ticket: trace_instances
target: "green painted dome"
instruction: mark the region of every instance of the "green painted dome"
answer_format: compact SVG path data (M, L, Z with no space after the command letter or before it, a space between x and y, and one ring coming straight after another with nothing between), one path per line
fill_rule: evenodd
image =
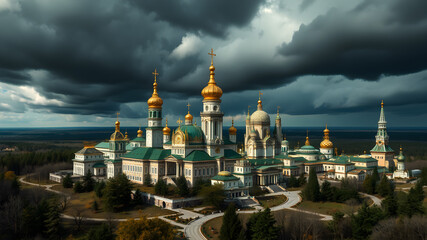
M185 135L186 141L187 141L191 143L204 143L204 134L202 129L198 126L193 124L194 125L183 125L179 127L179 131L180 129L186 136Z

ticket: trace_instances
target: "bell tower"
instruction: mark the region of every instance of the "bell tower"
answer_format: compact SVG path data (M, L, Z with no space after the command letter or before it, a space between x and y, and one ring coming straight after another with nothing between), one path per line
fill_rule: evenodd
M156 69L152 74L154 75L153 92L152 96L150 98L147 102L148 106L148 126L146 129L146 147L153 147L158 148L162 147L163 143L162 120L162 108L163 100L159 96L157 92L157 83L156 79L159 74Z
M217 55L213 53L213 48L210 53L208 53L211 57L211 66L209 67L210 73L210 79L207 86L202 90L201 94L203 97L203 109L201 113L201 117L202 129L204 133L206 140L207 147L207 151L210 156L218 156L223 155L223 148L220 146L224 144L222 131L223 127L223 115L220 104L221 102L221 97L223 93L222 89L216 84L215 79L215 68L213 64L213 57Z

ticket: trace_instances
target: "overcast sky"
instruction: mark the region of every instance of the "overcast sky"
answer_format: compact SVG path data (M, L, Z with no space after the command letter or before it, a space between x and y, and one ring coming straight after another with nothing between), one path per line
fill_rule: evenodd
M427 0L275 0L267 1L249 0L243 1L157 0L0 0L0 127L114 126L115 112L120 112L122 126L146 126L147 108L146 102L152 93L153 71L157 67L159 95L164 99L163 113L173 123L186 114L188 101L191 105L191 111L198 123L202 104L201 90L209 81L210 49L215 51L216 82L223 89L222 108L225 115L224 125L230 125L232 116L238 125L243 125L248 106L255 111L259 91L263 92L263 108L274 116L279 105L284 126L353 126L375 127L378 121L380 102L384 99L388 126L427 126Z

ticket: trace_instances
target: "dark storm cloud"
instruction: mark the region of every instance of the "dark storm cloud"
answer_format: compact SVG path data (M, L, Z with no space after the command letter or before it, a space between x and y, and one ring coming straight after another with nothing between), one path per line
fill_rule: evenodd
M15 84L16 85L21 85L26 84L30 81L31 77L28 74L22 73L18 71L13 71L6 69L1 69L0 67L0 78L2 82Z
M232 1L228 0L205 1L195 0L180 1L172 0L152 0L140 1L134 0L134 3L146 11L154 13L158 19L166 21L173 25L180 27L187 30L196 31L201 31L221 37L225 36L229 26L236 26L240 27L249 23L257 12L259 7L265 1L263 0Z
M395 0L391 1L369 0L361 4L353 10L348 12L343 12L337 9L331 10L325 15L317 17L314 21L307 25L301 25L299 30L294 34L291 43L285 43L280 47L279 51L287 60L288 65L293 69L294 73L299 75L310 74L328 75L333 74L341 74L351 78L363 78L369 80L377 80L380 75L389 75L410 73L425 69L427 65L427 44L427 10L427 1L421 0Z

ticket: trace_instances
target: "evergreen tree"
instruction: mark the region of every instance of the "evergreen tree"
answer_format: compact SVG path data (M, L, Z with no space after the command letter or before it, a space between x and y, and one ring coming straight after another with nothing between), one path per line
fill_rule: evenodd
M321 188L321 200L326 201L332 201L333 199L333 194L334 196L333 190L329 181L326 180L322 183Z
M190 191L189 192L189 187L188 187L186 178L182 175L179 177L178 178L176 184L178 188L178 192L181 197L185 197L189 195Z
M107 181L105 189L103 193L104 202L108 210L116 211L122 208L129 206L131 200L131 196L132 184L127 178L125 174L119 174L113 178L111 178Z
M144 181L143 185L146 186L151 186L151 178L150 174L146 173L144 176Z
M20 184L18 180L18 177L15 176L12 180L11 185L11 191L13 195L18 195L20 191Z
M251 226L251 233L252 231L251 239L254 240L274 240L278 239L279 235L279 229L275 224L276 222L269 208L266 208L265 210L256 215L256 219L255 221Z
M94 190L97 197L101 198L103 196L103 192L105 188L106 185L104 181L99 181L101 182L97 182L95 185Z
M63 178L62 183L63 187L66 188L72 188L73 186L73 182L71 178L71 175L69 173Z
M320 194L320 189L318 181L316 172L314 168L311 168L309 172L309 178L308 182L304 188L303 191L303 195L306 200L315 202L320 200L321 195Z
M421 172L421 174L418 181L420 181L422 185L425 185L423 186L427 185L427 167L424 167Z
M236 212L236 209L234 203L231 203L228 207L224 214L223 221L220 231L220 236L218 237L222 240L233 240L238 239L242 231L242 226L240 221Z
M133 199L135 204L138 205L142 205L143 203L143 199L141 193L142 192L138 189L137 188L134 194L134 198Z
M302 171L298 179L298 183L299 187L301 187L306 184L306 180L305 173L306 172Z
M104 223L102 223L102 224L96 227L90 228L89 232L86 235L82 240L113 240L116 238L115 237L111 228L108 224Z
M82 185L85 192L89 192L93 190L95 183L94 178L93 180L91 172L89 169L88 171L84 177L83 176L83 180Z
M377 192L383 197L384 197L392 193L393 192L393 188L391 183L387 178L385 174L384 174L378 186L378 190Z
M161 178L160 177L155 185L155 194L164 196L167 195L168 191L166 182Z
M388 217L392 217L397 216L398 212L398 208L399 208L397 200L394 192L388 194L385 199L382 200L381 205L386 216Z
M61 230L62 228L60 222L60 212L58 204L55 200L52 199L49 204L49 209L46 216L45 224L46 232L45 232L49 239L61 239Z
M79 181L77 181L74 185L73 189L75 193L80 193L84 192L84 189L82 183Z
M406 208L407 208L405 212L410 217L417 214L424 214L423 202L424 196L422 189L422 186L420 182L418 182L415 187L416 188L411 188L408 195L407 196ZM421 191L420 189L421 186Z
M299 187L299 183L297 178L296 180L296 177L292 175L289 180L289 186L287 187L291 188L295 187Z
M379 181L380 181L380 177L378 172L378 168L376 166L373 171L372 178L375 183Z
M357 214L353 214L351 217L352 222L353 238L356 239L367 239L372 232L373 227L382 219L383 219L383 214L380 208L376 207L377 206L368 207L368 205L364 202L361 207L358 211Z
M376 185L374 180L373 179L372 175L367 175L365 178L364 182L363 183L363 188L364 192L370 194L374 194L375 192L375 185Z

